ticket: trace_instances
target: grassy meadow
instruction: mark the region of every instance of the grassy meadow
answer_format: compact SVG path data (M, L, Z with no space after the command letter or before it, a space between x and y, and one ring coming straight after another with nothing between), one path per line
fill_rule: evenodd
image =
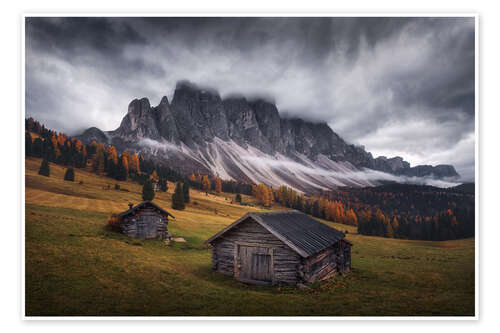
M230 194L214 195L191 190L191 202L183 212L170 209L174 184L170 183L168 193L157 193L154 202L176 216L169 224L169 231L176 237L183 237L188 242L167 244L157 240L135 240L109 231L104 227L110 213L127 210L129 202L140 203L142 186L131 182L120 182L76 169L75 182L63 182L64 168L51 163L51 174L49 178L37 175L41 160L36 158L26 158L25 254L26 316L214 316L276 316L283 315L306 316L446 316L451 315L474 316L474 239L440 242L400 240L358 235L354 227L324 222L343 231L348 231L347 237L354 245L352 249L352 273L313 285L308 289L278 286L267 287L246 285L211 270L211 251L202 242L249 211L264 211L257 207L230 204ZM114 190L114 184L119 184L122 190ZM243 201L250 202L252 198L243 196Z

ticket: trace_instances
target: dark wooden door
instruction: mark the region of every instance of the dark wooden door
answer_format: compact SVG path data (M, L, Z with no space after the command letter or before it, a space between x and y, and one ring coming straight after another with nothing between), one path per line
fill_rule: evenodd
M243 281L252 282L259 282L265 284L271 284L273 275L272 268L272 261L271 248L238 245L238 278Z
M141 217L137 219L136 226L136 237L140 239L145 239L146 237L146 225L144 219Z

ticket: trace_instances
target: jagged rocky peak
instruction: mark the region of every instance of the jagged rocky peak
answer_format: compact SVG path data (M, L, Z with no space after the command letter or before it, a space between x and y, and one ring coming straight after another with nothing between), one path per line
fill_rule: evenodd
M172 103L172 104L187 100L192 100L210 102L208 101L219 102L221 98L217 90L210 87L205 87L196 85L196 84L186 80L182 80L177 82Z
M296 118L285 118L280 120L281 146L285 152L295 151L311 158L315 159L318 154L322 154L333 160L343 160L347 144L335 134L331 128L325 122L311 122Z
M250 102L250 106L254 111L257 123L261 132L267 139L272 147L278 151L282 151L284 147L283 143L281 139L281 119L277 108L275 104L269 101L262 99L257 99Z
M326 166L341 162L349 168L360 170L367 168L393 174L412 177L433 176L439 178L459 176L451 165L412 167L399 156L391 158L383 156L375 158L364 147L346 143L326 122L314 122L296 118L288 118L282 117L274 101L268 98L250 98L240 95L233 95L222 98L216 89L199 86L189 81L178 81L171 102L165 95L156 107L152 107L147 98L135 99L131 102L119 128L105 133L95 128L88 129L80 136L85 142L96 141L111 142L123 149L142 149L141 144L147 144L144 139L151 139L161 142L158 147L167 142L178 145L184 144L192 149L191 153L181 157L177 160L180 165L173 165L187 170L191 166L196 165L196 170L215 170L214 173L223 172L237 178L244 173L250 181L254 175L249 175L240 167L247 162L229 162L233 152L210 151L214 146L227 147L223 149L236 151L240 148L255 148L239 154L256 153L259 157L266 155L270 158L286 158L310 165ZM164 156L165 160L173 163L171 152ZM150 154L158 154L153 148ZM162 159L161 155L154 155L155 158ZM260 172L260 165L256 172ZM217 138L223 141L218 143ZM232 141L240 147L235 146Z
M167 96L163 96L160 102L159 106L164 105L169 105L168 97Z
M224 99L223 104L228 123L228 136L240 145L245 146L248 144L270 154L274 152L274 149L267 139L260 130L255 111L251 106L247 99L243 96L237 95L232 96Z
M226 115L228 120L234 124L240 129L244 130L252 128L258 128L258 124L256 119L254 110L251 107L247 100L244 96L232 96L224 99L223 104Z
M175 118L173 114L167 97L163 96L158 106L154 108L155 118L157 129L160 136L170 142L179 143L180 139Z
M177 84L171 106L172 112L176 120L177 128L180 135L180 139L189 146L193 146L196 144L204 146L207 141L211 141L215 136L225 140L228 140L228 132L226 116L221 98L217 91L207 88L201 88L187 81L182 81Z
M374 161L374 168L378 170L391 170L393 174L394 173L398 173L410 168L410 164L408 162L404 161L402 157L398 156L392 158L388 158L384 156L378 156Z
M135 99L130 102L128 108L128 113L131 113L140 117L143 115L147 114L150 110L151 106L150 105L149 99L144 97L144 98L139 99Z
M119 127L115 132L116 134L129 139L137 139L146 137L153 139L159 139L160 137L156 124L155 116L151 109L150 103L147 98L142 98L140 99L134 99L129 105L127 114L123 119Z

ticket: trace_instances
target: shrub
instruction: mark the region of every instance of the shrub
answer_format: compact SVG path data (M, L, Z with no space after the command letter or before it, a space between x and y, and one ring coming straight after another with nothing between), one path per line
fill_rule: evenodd
M40 167L38 174L41 175L48 177L50 176L50 167L48 161L45 159L43 159L43 160Z
M118 214L113 213L108 219L107 222L107 226L109 230L117 232L122 232L121 219Z
M120 185L119 184L115 184L114 187L115 190L120 190Z
M151 201L154 199L155 193L153 187L153 186L150 180L148 180L144 183L142 193L142 197L144 201Z
M81 179L79 182L80 185L84 184L84 183Z
M240 203L242 202L242 198L240 194L241 193L237 193L235 199L236 202Z
M190 202L190 187L188 182L185 182L183 185L183 191L184 201L186 204Z
M176 184L176 187L173 195L172 196L172 208L178 210L184 210L185 208L184 195L181 183L180 182Z
M65 173L64 178L65 181L74 181L75 177L75 173L73 168L68 168Z

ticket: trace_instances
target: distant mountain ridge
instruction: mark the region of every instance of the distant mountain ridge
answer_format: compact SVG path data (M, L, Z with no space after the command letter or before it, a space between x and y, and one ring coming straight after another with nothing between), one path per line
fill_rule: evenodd
M127 112L117 130L104 132L94 127L88 129L78 137L86 143L94 140L115 145L118 149L136 151L178 168L186 172L205 172L229 179L247 180L275 185L282 182L296 188L330 188L340 186L377 186L377 177L399 176L412 178L431 177L435 179L458 178L458 174L452 165L424 165L412 167L400 157L374 157L362 147L347 143L325 123L315 123L297 119L281 118L275 103L261 99L251 100L239 96L222 99L217 90L201 88L187 81L179 81L171 102L165 96L157 106L151 106L147 98L135 99L129 104Z

